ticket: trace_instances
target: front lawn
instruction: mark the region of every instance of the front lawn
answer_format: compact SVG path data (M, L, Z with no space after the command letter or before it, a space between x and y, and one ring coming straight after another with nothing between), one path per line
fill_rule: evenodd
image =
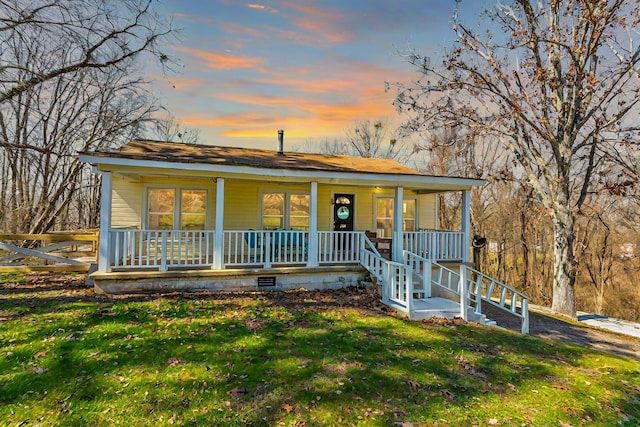
M497 329L456 322L411 323L384 312L367 289L316 292L175 295L119 298L99 297L77 286L69 291L64 284L32 287L28 282L9 287L0 283L0 425L156 425L298 425L403 425L530 425L534 426L621 425L634 426L640 424L640 361L549 340L544 340Z

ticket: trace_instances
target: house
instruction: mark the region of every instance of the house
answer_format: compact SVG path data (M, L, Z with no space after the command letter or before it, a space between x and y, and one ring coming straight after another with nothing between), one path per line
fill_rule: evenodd
M410 314L417 311L414 304L431 297L433 285L455 293L459 282L472 282L452 278L465 272L465 268L454 271L436 262L456 262L464 267L470 257L470 190L484 182L476 179L424 175L393 160L288 152L284 152L281 132L277 151L176 143L136 139L113 151L81 152L80 160L91 164L102 179L102 189L98 271L92 275L97 290L108 293L171 290L242 290L307 288L314 289L354 285L370 272L383 286L383 300ZM459 231L438 230L436 194L451 191L462 193L462 218ZM429 280L432 272L439 276Z

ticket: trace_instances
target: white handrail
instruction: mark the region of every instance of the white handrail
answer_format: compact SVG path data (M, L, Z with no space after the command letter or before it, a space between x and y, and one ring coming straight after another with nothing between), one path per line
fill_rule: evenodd
M421 290L417 291L414 288L414 292L418 293L420 298L431 298L431 277L432 275L431 260L427 259L409 251L404 250L403 253L403 259L405 263L411 270L413 275L420 279L421 285Z
M466 265L460 265L461 274L451 270L435 262L432 264L437 270L436 277L432 280L433 284L443 287L461 297L461 305L467 306L467 301L474 301L476 305L476 312L480 313L482 301L490 304L502 310L507 311L521 319L521 331L525 334L529 333L528 297L516 290ZM476 276L474 281L471 276Z
M406 264L390 261L377 254L367 249L361 249L361 265L374 275L381 285L382 302L388 304L392 302L403 311L409 314L413 311L413 289L412 270Z

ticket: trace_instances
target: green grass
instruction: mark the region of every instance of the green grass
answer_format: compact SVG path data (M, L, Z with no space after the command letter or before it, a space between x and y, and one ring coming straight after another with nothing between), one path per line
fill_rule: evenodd
M0 286L0 425L156 425L297 425L390 425L403 422L415 425L515 425L554 426L565 425L638 425L640 421L640 362L579 347L470 324L411 323L376 311L336 306L330 295L319 292L295 293L295 303L284 303L278 294L175 296L157 298L91 299L82 294L4 291Z

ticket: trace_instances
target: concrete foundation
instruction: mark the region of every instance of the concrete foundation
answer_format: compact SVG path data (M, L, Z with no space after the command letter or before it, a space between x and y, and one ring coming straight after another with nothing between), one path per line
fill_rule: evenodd
M108 294L122 294L156 292L234 291L257 291L276 290L283 291L303 288L308 290L325 289L334 289L358 285L368 274L361 266L327 266L314 268L302 267L287 267L266 269L192 270L169 271L165 272L152 271L120 272L104 273L96 272L91 275L96 292Z

